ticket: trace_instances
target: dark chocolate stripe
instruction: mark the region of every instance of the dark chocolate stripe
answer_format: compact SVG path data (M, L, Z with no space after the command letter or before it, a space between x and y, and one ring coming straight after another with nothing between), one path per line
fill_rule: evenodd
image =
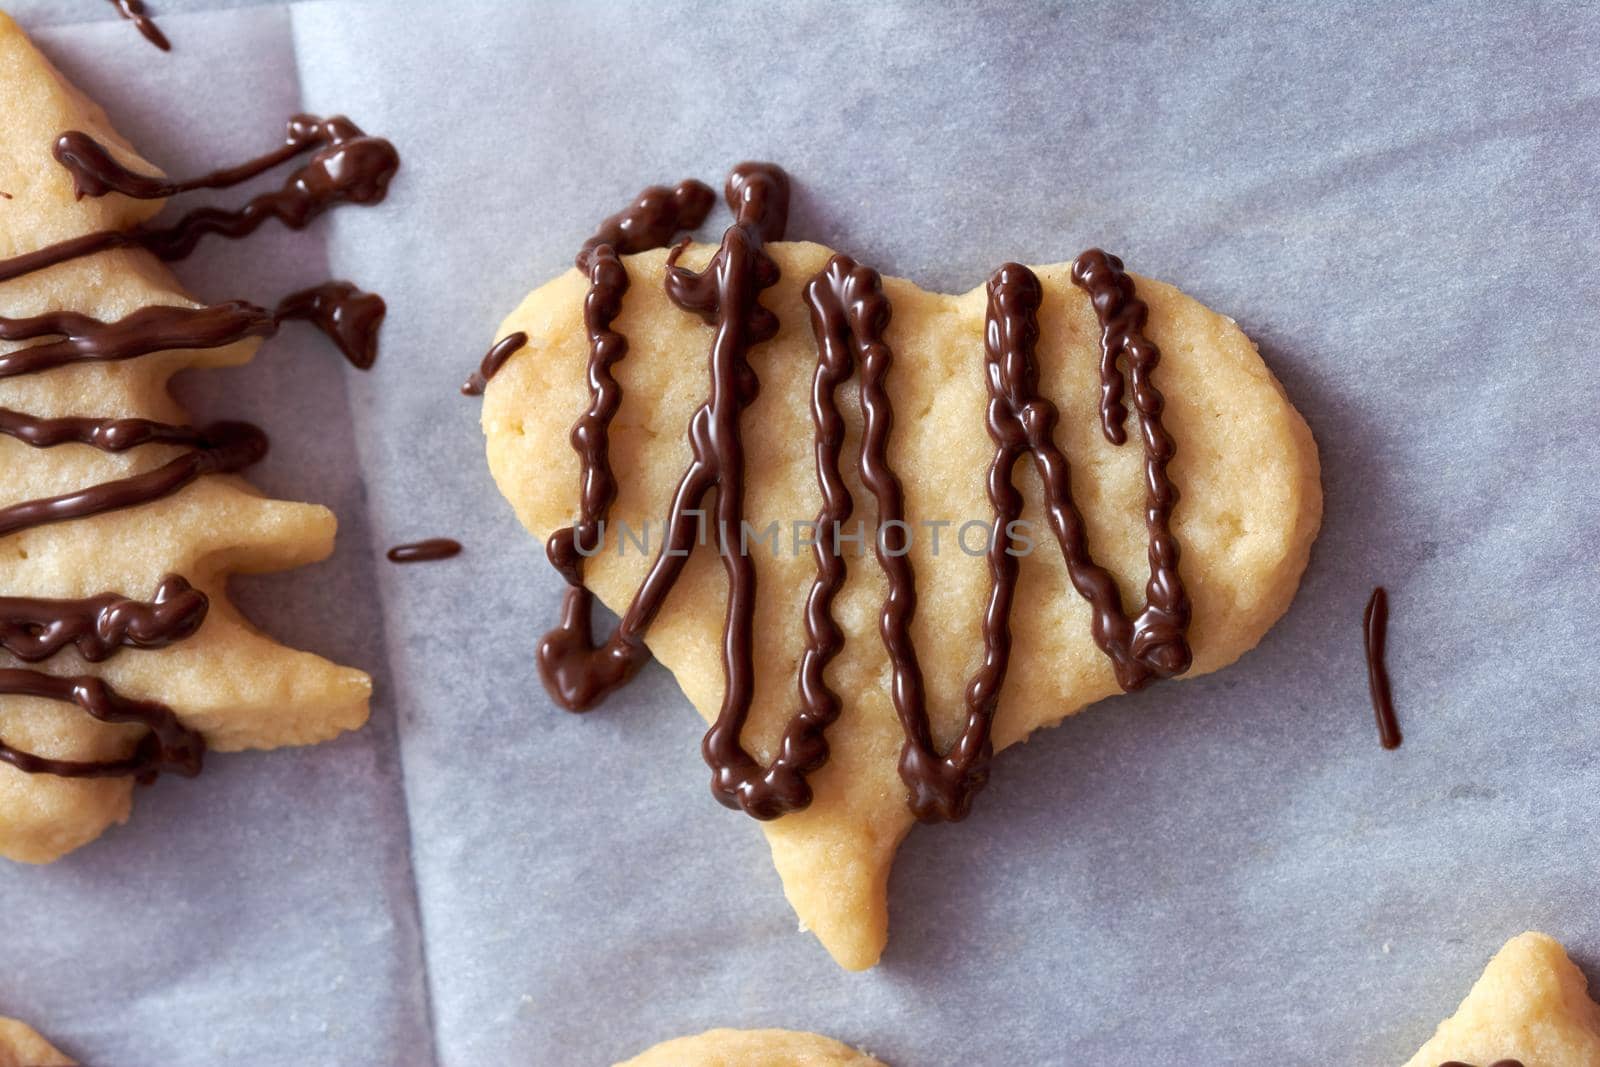
M749 348L776 335L777 318L759 303L759 294L777 282L778 268L763 249L764 242L781 238L787 213L789 179L777 166L748 163L733 169L724 193L736 217L708 266L698 274L675 265L681 245L669 255L665 287L668 298L716 328L709 359L710 396L693 417L688 433L693 460L680 481L666 524L665 544L611 638L602 647L593 645L587 618L588 592L569 593L563 604L561 624L541 645L541 667L549 688L566 707L587 708L628 679L648 655L642 638L677 580L699 534L698 506L716 489L719 552L729 579L728 621L723 653L726 684L722 710L703 740L702 751L713 772L712 793L723 803L764 819L777 816L795 795L802 766L781 767L771 776L743 749L740 738L753 694L752 630L756 575L750 559L730 542L742 528L745 465L738 420L760 387L748 360ZM575 576L563 542L552 537L552 560L570 579ZM591 367L602 363L608 355L591 325ZM599 244L586 253L592 273ZM591 464L585 459L585 496Z
M0 432L37 448L49 448L71 443L84 444L109 453L119 453L144 444L199 446L205 439L200 429L135 418L118 418L112 419L82 416L38 417L8 409L0 409Z
M1363 613L1363 633L1369 683L1369 691L1382 747L1391 750L1400 747L1402 740L1385 661L1388 615L1386 590L1381 586L1374 589Z
M204 621L209 607L208 597L176 574L161 581L149 603L112 593L75 600L0 596L0 647L27 663L42 662L71 645L88 662L102 662L123 647L162 648L192 636Z
M599 646L593 638L592 595L582 584L580 547L595 546L618 487L609 460L609 427L621 403L622 389L612 370L627 353L627 339L612 327L630 282L613 241L634 252L668 244L678 232L700 226L715 198L709 187L690 179L669 190L656 185L643 191L629 208L606 219L577 256L578 267L590 276L583 312L590 350L589 370L590 406L573 427L570 440L581 461L579 522L554 533L547 542L547 555L569 583L557 625L541 640L537 658L545 684L563 706L575 712L589 709L629 678L649 658L640 631L631 637L626 622ZM482 376L486 379L528 338L519 332L497 345L486 360ZM490 366L502 344L508 347L506 355Z
M517 331L499 340L491 347L483 358L478 369L471 374L461 387L461 394L468 396L478 396L482 395L488 383L503 367L510 357L527 344L528 338L526 333Z
M1020 264L1006 264L991 278L986 336L987 425L997 447L986 484L994 515L987 558L992 587L982 622L984 656L966 690L966 721L948 752L940 755L932 735L924 684L910 630L917 603L914 572L908 556L879 533L875 552L890 586L879 623L894 674L892 695L906 738L900 765L913 812L923 821L958 820L968 813L973 797L987 779L992 749L992 727L1011 652L1009 621L1015 598L1018 566L1009 531L1021 516L1022 500L1013 483L1016 463L1031 454L1044 486L1051 523L1074 586L1092 604L1096 644L1112 659L1119 681L1128 689L1185 670L1190 658L1179 628L1176 647L1148 636L1169 613L1146 611L1144 627L1127 621L1114 580L1089 557L1082 520L1071 497L1069 466L1052 438L1058 411L1038 391L1036 312L1044 294L1036 276ZM877 498L879 531L904 527L903 490L887 458L893 415L884 380L894 357L881 336L889 315L877 273L866 271L856 298L857 319L852 325L863 352L861 395L864 423L861 460L862 482ZM1134 350L1136 405L1147 442L1147 471L1153 486L1147 512L1153 546L1167 535L1165 523L1175 493L1164 478L1171 447L1159 425L1160 399L1148 379L1157 354L1130 321L1112 351ZM1080 258L1075 270L1083 276L1110 266ZM837 256L824 273L842 269L862 269ZM1152 547L1152 559L1177 561L1175 554ZM1179 585L1177 594L1185 624L1188 609ZM1102 322L1128 311L1119 302ZM1094 273L1091 284L1116 282ZM1158 588L1171 588L1164 573Z
M349 362L359 369L369 369L375 360L378 333L387 309L381 297L363 291L347 281L331 281L284 297L274 313L241 300L196 308L160 304L139 309L110 323L77 313L60 311L22 318L0 318L0 340L15 341L54 337L62 339L0 354L0 379L84 363L118 362L162 351L220 348L251 337L265 338L274 335L285 320L306 320L336 344Z
M838 465L845 435L836 392L861 364L861 478L878 506L876 554L890 586L879 623L894 673L892 695L906 738L899 766L916 816L925 821L962 819L988 775L994 719L1011 654L1010 622L1019 570L1011 535L1024 503L1013 482L1017 462L1030 455L1044 488L1049 521L1074 588L1091 605L1091 635L1127 691L1188 670L1193 658L1185 636L1191 609L1178 572L1179 547L1170 525L1178 494L1166 471L1176 447L1160 421L1163 399L1151 380L1160 352L1143 333L1146 310L1118 259L1092 249L1073 262L1072 282L1088 294L1101 328L1101 422L1104 435L1118 445L1126 441L1124 392L1131 392L1143 444L1150 571L1143 610L1130 620L1115 580L1089 553L1083 519L1072 498L1069 463L1053 439L1059 412L1039 391L1037 313L1044 291L1031 269L1008 263L991 278L985 340L988 430L997 447L986 484L993 513L988 559L992 585L982 624L984 660L966 690L966 722L949 750L940 754L933 738L920 664L909 633L917 603L914 572L902 545L891 545L884 531L905 527L903 490L887 456L894 415L885 383L894 356L883 337L892 313L878 273L837 255L803 290L820 353L811 391L822 531L837 531L853 507ZM591 406L573 429L572 442L582 461L580 520L551 536L546 553L569 584L560 620L538 649L542 676L555 699L570 710L587 710L628 679L648 657L643 638L701 536L700 507L715 489L719 554L728 577L723 706L702 745L717 799L765 820L805 807L812 797L805 777L827 760L826 730L840 712L824 674L845 640L831 612L847 572L836 543L816 540L817 575L805 608L806 644L800 667L800 708L788 722L774 762L763 768L740 743L754 690L753 621L756 575L744 542L744 456L739 420L760 387L748 358L751 347L775 336L777 320L759 301L779 274L763 243L782 237L788 205L788 177L770 164L743 164L731 174L725 194L737 217L706 269L696 274L675 266L681 245L668 256L667 296L716 328L710 354L710 396L691 418L688 434L693 459L674 492L662 548L611 636L597 646L592 635L591 596L582 584L582 557L601 547L606 514L618 491L608 458L608 430L622 397L612 370L627 344L612 328L629 281L615 247L639 224L625 212L606 221L577 258L591 278L584 316L589 335ZM480 382L527 338L519 333L495 346ZM652 242L669 240L677 225L665 222L648 233ZM668 201L658 186L635 207Z
M451 558L462 552L462 545L453 539L445 538L436 538L410 543L397 545L388 550L386 557L389 561L396 563L431 562Z
M367 135L344 116L317 121L319 146L306 163L291 174L280 189L257 196L238 209L199 208L167 227L142 226L129 230L90 233L0 261L0 282L77 258L118 248L141 247L167 261L186 257L206 235L214 234L235 239L246 236L274 217L291 229L299 230L338 203L377 204L383 200L400 160L391 142ZM135 196L162 192L170 186L125 170L103 151L97 156L84 150L83 137L61 161L73 172L80 194L99 195L113 191ZM258 172L254 163L200 179L202 184L232 184ZM281 149L265 157L280 163Z
M68 131L59 136L52 150L55 159L73 176L76 197L99 197L113 192L137 199L163 199L188 191L231 187L260 175L314 148L331 143L342 131L337 119L325 121L313 115L296 114L288 121L284 141L280 147L237 166L219 169L197 178L175 182L133 171L117 161L105 146L82 131Z
M150 503L175 493L202 475L237 472L259 461L267 453L267 438L257 427L244 423L218 423L201 430L202 445L149 471L53 497L27 501L0 509L0 537L35 527L82 518Z
M231 302L198 308L158 305L139 309L110 324L79 313L60 311L23 318L0 318L0 340L16 341L58 336L62 340L21 348L0 356L0 378L36 373L78 363L122 361L165 350L222 347L250 337L268 337L276 331L278 325L272 313L246 302Z
M1131 621L1125 616L1114 580L1090 560L1080 518L1071 502L1067 463L1045 433L1039 434L1033 446L1036 466L1046 485L1052 527L1060 543L1073 584L1094 609L1093 634L1097 644L1112 661L1120 685L1131 692L1153 679L1182 675L1192 663L1192 652L1185 637L1192 610L1179 573L1180 547L1171 529L1171 516L1179 494L1166 469L1177 447L1160 420L1164 400L1151 378L1160 358L1159 349L1142 334L1148 311L1118 258L1093 248L1076 258L1071 269L1074 284L1088 294L1102 330L1102 350L1118 351L1128 364L1133 404L1143 443L1146 499L1145 512L1150 573L1145 588L1146 607ZM1047 411L1053 426L1056 408L1045 399L1032 398ZM1018 418L1037 429L1025 405L1017 408ZM1030 380L1036 388L1036 370Z
M142 782L152 781L160 772L169 771L191 778L200 772L206 745L201 734L180 724L172 710L163 704L124 698L98 678L90 676L57 676L24 669L0 669L0 695L29 696L75 704L96 719L109 724L139 724L149 729L131 756L120 760L89 762L53 759L22 751L0 741L0 759L23 771L69 777L94 778L132 776Z

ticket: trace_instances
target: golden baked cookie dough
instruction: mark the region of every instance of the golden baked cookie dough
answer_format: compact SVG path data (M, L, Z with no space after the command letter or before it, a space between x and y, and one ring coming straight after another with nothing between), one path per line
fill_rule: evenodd
M1290 604L1321 518L1319 463L1313 437L1252 344L1233 322L1161 282L1136 277L1138 296L1149 305L1148 335L1163 351L1154 379L1166 399L1163 421L1178 447L1169 470L1181 493L1173 524L1182 546L1181 571L1193 603L1191 677L1226 666L1255 645ZM921 660L936 738L946 745L964 716L963 692L981 657L980 621L991 584L986 561L952 544L959 523L993 517L984 482L995 448L985 428L985 290L952 297L923 291L906 280L883 279L893 310L887 338L895 354L887 385L896 411L889 455L904 484L919 602L912 633ZM831 758L811 779L816 799L806 810L763 824L790 904L842 966L860 970L877 962L887 937L886 890L892 856L913 823L897 768L903 735L889 693L890 664L877 628L887 585L869 547L862 558L845 546L849 577L833 609L847 644L826 675L844 710L828 733ZM614 372L626 391L611 431L611 458L621 486L608 523L658 532L649 556L616 536L584 566L587 583L613 611L625 607L653 559L670 496L691 458L685 428L708 391L707 356L713 329L663 295L664 251L623 257L632 282L615 325L631 346ZM534 291L502 325L500 337L522 330L531 338L488 385L482 416L492 474L524 525L542 541L578 514L579 461L567 436L588 403L584 276L573 270ZM1104 441L1099 418L1099 327L1087 296L1071 283L1068 264L1035 268L1044 289L1038 350L1042 390L1062 411L1056 439L1073 465L1073 484L1094 555L1120 582L1126 603L1140 604L1147 573L1143 459L1136 429L1122 448ZM814 517L820 508L809 401L817 355L801 287L826 264L831 250L809 242L768 245L782 277L761 299L780 319L778 336L750 351L760 394L743 416L748 521L756 528ZM1038 547L1022 561L1012 627L1014 650L993 735L997 750L1119 691L1111 665L1090 637L1088 605L1073 589L1042 514L1038 477L1026 462L1018 481ZM797 666L804 644L803 610L816 574L812 552L752 548L758 584L754 639L758 678L744 745L765 764L796 705ZM649 646L709 722L720 708L726 580L714 545L695 552L648 635ZM848 432L842 472L872 541L876 510L857 473L861 420L854 379L839 396ZM701 269L716 247L699 243L683 253L683 265ZM950 520L936 561L923 523ZM704 790L693 790L683 803L703 803Z
M1532 931L1510 940L1493 959L1454 1015L1440 1025L1433 1038L1407 1062L1406 1067L1436 1067L1450 1060L1485 1067L1504 1059L1518 1060L1526 1067L1600 1067L1600 1006L1590 998L1585 977L1554 939Z
M75 1062L56 1049L30 1026L15 1019L0 1018L0 1067L73 1067Z
M773 1029L763 1030L716 1029L694 1036L675 1039L656 1046L616 1067L885 1067L877 1059L832 1039L815 1034Z
M270 500L238 476L207 476L152 504L0 536L0 596L74 598L115 592L146 601L166 575L179 574L210 597L210 612L196 636L161 650L124 650L104 663L88 664L72 650L39 664L23 664L0 651L0 667L100 676L123 696L166 703L215 750L232 750L315 743L364 723L371 683L367 675L285 647L256 630L225 599L228 574L274 571L312 563L330 554L336 523L322 507ZM103 112L64 81L11 19L0 13L0 192L0 257L11 257L81 233L136 225L162 206L116 196L75 200L71 176L50 154L59 133L79 129L110 145L125 163L155 174L111 128ZM191 422L167 391L168 378L184 368L238 365L252 358L257 341L220 349L165 352L119 363L88 363L0 380L0 406L39 416L127 416L179 423ZM0 763L0 856L44 863L84 844L128 816L133 786L131 779L74 779L25 773ZM65 308L110 321L152 304L196 306L153 255L125 249L77 260L0 284L0 315L21 317ZM68 492L158 467L180 453L169 446L146 446L111 455L77 443L41 450L0 434L0 507ZM53 758L93 761L124 757L139 738L137 729L103 725L73 705L0 695L0 738L13 746Z

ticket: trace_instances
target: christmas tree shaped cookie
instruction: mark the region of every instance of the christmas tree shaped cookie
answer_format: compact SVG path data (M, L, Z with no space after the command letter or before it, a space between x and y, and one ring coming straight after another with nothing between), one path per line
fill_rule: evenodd
M139 180L154 186L159 173L112 130L105 115L66 82L8 17L0 16L0 142L0 472L0 767L0 855L31 862L49 862L127 817L136 781L198 771L205 751L312 744L363 724L370 688L367 675L288 648L256 630L228 602L224 587L229 574L271 571L312 563L330 552L336 521L323 507L267 499L238 475L266 449L262 431L236 422L195 426L167 392L168 379L182 369L242 364L284 316L314 318L328 309L303 303L276 315L243 302L203 307L189 298L154 254L128 234L161 235L146 225L163 201L137 197ZM58 155L64 133L104 152L106 168L127 167L134 195L85 187ZM183 232L189 242L217 220L215 214Z
M1494 958L1453 1016L1441 1024L1433 1037L1407 1062L1406 1067L1439 1067L1444 1063L1469 1064L1482 1067L1514 1061L1525 1067L1600 1067L1600 1006L1591 999L1584 975L1567 956L1560 944L1544 934L1529 932L1510 940Z
M858 970L876 962L887 938L886 889L893 852L914 823L963 818L991 771L992 754L1100 699L1163 679L1215 671L1254 646L1291 601L1321 517L1320 469L1312 436L1249 340L1230 319L1094 250L1055 266L1003 265L965 296L932 294L816 244L785 241L789 178L770 164L741 164L724 191L734 221L718 243L671 245L705 218L715 198L701 182L651 188L601 226L568 273L535 290L511 316L467 391L482 391L489 463L499 486L570 585L556 625L537 652L556 702L576 711L597 707L651 654L668 667L711 727L703 746L717 800L761 819L792 906L842 966ZM623 617L604 634L591 616L591 595Z

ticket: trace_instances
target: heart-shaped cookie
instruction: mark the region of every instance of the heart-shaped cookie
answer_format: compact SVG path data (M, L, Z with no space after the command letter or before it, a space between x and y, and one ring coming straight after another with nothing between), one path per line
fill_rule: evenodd
M1600 1064L1600 1006L1590 998L1586 980L1558 942L1544 934L1528 932L1510 940L1492 960L1456 1012L1408 1062L1405 1067L1439 1067L1448 1063L1491 1067L1514 1061L1526 1067L1595 1067Z
M776 168L742 165L726 191L737 220L721 244L649 250L703 217L710 191L695 183L648 191L631 211L607 221L572 271L534 291L504 323L482 411L491 470L524 525L550 542L553 560L625 617L622 631L591 651L583 593L569 595L562 627L542 649L543 666L563 704L588 706L632 672L643 637L713 727L705 746L718 798L760 815L788 896L801 920L847 969L873 965L886 942L886 885L894 849L918 818L959 817L988 772L989 754L1100 699L1159 676L1217 670L1253 646L1290 603L1321 517L1319 467L1312 435L1236 324L1164 284L1125 274L1111 256L1031 269L1009 264L987 286L957 297L928 293L808 243L780 243L786 182Z
M162 201L113 195L77 197L72 174L51 155L60 135L76 130L143 175L157 174L116 134L101 111L65 82L12 21L0 14L0 145L0 256L8 278L0 287L0 544L0 743L0 856L47 863L127 817L136 775L197 768L201 747L231 750L317 742L364 722L371 682L364 674L285 647L253 628L225 599L227 575L277 570L315 562L331 551L336 520L322 507L270 500L230 471L259 456L260 434L237 424L194 429L166 388L171 376L182 369L243 364L274 325L270 312L237 303L200 310L152 254L132 247L106 251L37 269L18 269L18 258L84 234L122 234L157 213Z

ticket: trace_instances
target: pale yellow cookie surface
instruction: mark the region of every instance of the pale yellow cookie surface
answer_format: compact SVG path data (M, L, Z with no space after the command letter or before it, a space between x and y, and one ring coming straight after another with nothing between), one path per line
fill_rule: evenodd
M1164 420L1179 449L1169 469L1182 494L1173 519L1193 608L1194 676L1224 666L1255 645L1292 598L1321 518L1319 467L1313 438L1250 342L1232 322L1164 284L1138 278L1138 295L1150 305L1149 334L1164 353L1154 379L1167 399ZM962 694L981 656L980 620L991 582L985 560L953 544L960 523L992 517L984 481L995 448L985 429L984 289L952 297L928 293L901 279L884 280L894 311L887 338L896 353L888 384L896 413L889 454L904 484L920 603L913 628L938 736L944 744L963 717ZM873 557L847 549L848 580L834 607L847 644L827 673L844 711L829 731L831 759L812 779L816 797L809 809L763 825L792 907L844 967L860 970L877 962L887 936L886 889L893 852L913 823L896 767L903 737L889 694L890 665L877 629L886 584ZM487 388L482 419L491 471L523 523L541 540L576 516L579 465L567 434L588 403L583 277L572 270L532 293L501 327L531 337ZM665 252L626 257L632 283L616 325L631 349L615 372L626 393L612 430L612 462L622 484L611 520L657 529L690 456L685 427L706 394L710 326L671 305L662 292ZM1072 285L1066 264L1037 268L1046 295L1039 314L1041 389L1062 411L1057 440L1073 464L1073 483L1095 555L1120 581L1128 603L1139 603L1147 573L1141 447L1108 445L1098 424L1098 327L1087 297ZM780 333L750 354L762 388L744 417L748 520L756 527L812 518L819 509L809 398L817 354L801 289L831 254L814 243L780 243L769 248L783 275L762 301L780 317ZM1088 606L1073 590L1042 515L1038 478L1027 464L1019 480L1038 547L1024 559L1011 627L1016 645L994 734L997 750L1119 690L1109 663L1090 638ZM803 607L816 573L812 553L756 549L755 659L760 677L744 743L764 763L796 706L796 668L804 643ZM647 639L708 721L720 707L723 685L720 645L727 585L714 548L697 550ZM651 558L615 538L585 566L588 583L613 610L627 605ZM856 472L861 420L853 382L839 399L849 430L844 473L870 542L876 508ZM683 255L685 265L701 268L715 249L699 244ZM936 557L926 522L949 521ZM685 792L685 803L703 802L704 789Z
M1440 1025L1433 1038L1407 1062L1406 1067L1436 1067L1449 1060L1485 1067L1503 1059L1516 1059L1526 1067L1600 1067L1600 1006L1589 995L1586 979L1555 939L1530 931L1511 940L1494 957L1455 1014Z
M0 666L101 676L125 696L168 704L215 749L264 748L321 741L363 723L371 685L367 675L288 648L257 631L228 604L224 587L228 574L278 570L318 561L331 551L336 521L325 508L266 499L240 478L211 476L157 503L0 537L0 595L71 598L114 592L147 601L164 575L179 574L210 596L210 612L198 635L163 650L125 650L101 664L86 664L74 651L28 666L0 651ZM75 201L70 176L50 156L58 134L74 128L125 147L97 108L66 84L11 20L0 14L0 108L8 118L0 131L0 222L0 258L26 252L74 235L135 224L161 207L116 196ZM191 421L166 391L169 376L184 368L241 364L255 353L252 342L215 350L162 353L122 363L84 365L0 380L0 406L39 416L134 416L179 423ZM86 780L24 773L0 764L0 856L45 863L91 840L128 814L133 786L129 779ZM194 306L162 264L143 252L119 250L0 283L0 315L17 317L66 308L109 321L153 304ZM0 434L0 507L71 491L159 466L179 452L161 445L112 456L78 444L39 450ZM0 740L47 757L96 761L125 755L139 736L132 728L102 726L73 705L0 695ZM127 150L123 159L156 174Z
M694 1036L672 1040L656 1046L616 1067L883 1067L880 1061L835 1040L815 1034L773 1029L765 1030L716 1029Z
M75 1062L56 1049L30 1026L15 1019L0 1018L0 1067L73 1067Z

